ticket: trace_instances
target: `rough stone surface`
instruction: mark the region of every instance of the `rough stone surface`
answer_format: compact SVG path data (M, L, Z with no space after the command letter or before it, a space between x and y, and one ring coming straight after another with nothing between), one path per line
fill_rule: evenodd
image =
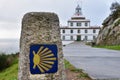
M98 45L120 45L120 18L117 19L113 21L112 17L110 15L107 19L106 17L106 20L104 20L103 24L107 24L103 26L99 33L96 43Z
M52 13L36 12L30 12L32 13L28 13L23 17L22 24L22 28L20 42L20 53L19 64L19 68L18 79L21 80L65 80L64 66L63 59L62 43L60 38L59 21L58 16L56 14ZM48 74L36 75L32 75L30 72L29 62L30 64L29 60L30 46L32 44L56 44L58 47L58 72L54 74Z

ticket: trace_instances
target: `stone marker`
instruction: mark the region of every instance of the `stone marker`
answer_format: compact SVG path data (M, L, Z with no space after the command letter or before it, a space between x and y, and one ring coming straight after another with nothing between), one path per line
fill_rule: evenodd
M32 13L28 13L23 17L22 24L22 28L20 42L20 53L19 64L19 68L18 79L21 80L65 80L64 65L63 60L62 43L60 38L59 21L59 20L57 15L53 13L37 12L30 12ZM55 64L53 68L51 65L44 64L45 66L40 67L41 65L39 63L41 60L42 62L41 58L44 60L53 60L50 62L45 62L51 64ZM48 55L49 57L53 56L53 58L49 58L45 59L43 58L47 56L41 57L38 57L42 54L44 54L46 50L48 50L52 52L52 53ZM39 71L38 73L36 71L32 73L31 71L35 69L37 68ZM56 69L52 72L54 73L49 73L53 70L49 71L48 72L48 68L51 69ZM58 62L58 71L57 68L57 60ZM43 48L43 52L40 53L40 52ZM48 48L45 48L45 46L47 47L48 45ZM33 58L33 60L29 60L32 58ZM40 70L42 74L39 74L40 73ZM33 62L33 63L30 62L34 61ZM55 47L50 47L53 46ZM53 49L51 50L48 49ZM32 70L30 69L33 68ZM46 72L45 74L43 73ZM47 55L47 51L46 53ZM58 55L58 59L57 57ZM34 63L34 67L33 65ZM30 66L31 64L31 68ZM55 50L57 51L54 51ZM52 54L53 53L55 54ZM47 65L47 68L46 66Z

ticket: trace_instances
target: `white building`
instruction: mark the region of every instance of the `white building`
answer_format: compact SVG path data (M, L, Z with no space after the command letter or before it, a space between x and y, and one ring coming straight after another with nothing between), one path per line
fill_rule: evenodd
M95 26L90 26L90 20L85 18L82 14L82 10L80 6L78 5L75 10L75 14L72 16L70 20L68 20L68 26L63 26L59 29L61 29L61 39L64 41L69 41L67 40L72 41L76 40L79 41L84 41L82 40L90 41L94 40L97 36L99 32L100 28L101 27Z

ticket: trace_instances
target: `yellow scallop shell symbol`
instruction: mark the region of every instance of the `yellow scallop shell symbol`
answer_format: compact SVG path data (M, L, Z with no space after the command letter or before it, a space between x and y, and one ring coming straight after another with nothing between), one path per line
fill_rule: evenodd
M33 62L34 64L33 69L37 68L35 67L37 66L41 72L43 72L47 71L51 69L53 64L55 63L53 62L57 59L56 58L52 52L52 51L48 49L50 48L44 48L44 46L43 47L42 45L36 54L34 50L33 53L34 56L33 58Z

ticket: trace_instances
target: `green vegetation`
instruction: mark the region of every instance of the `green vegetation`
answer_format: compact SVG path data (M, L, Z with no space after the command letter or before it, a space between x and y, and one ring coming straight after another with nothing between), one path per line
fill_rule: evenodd
M12 54L8 55L4 54L0 54L0 70L1 68L0 73L0 80L17 80L18 70L18 53L16 54Z
M18 77L17 76L18 75L18 56L17 55L13 55L13 54L9 55L9 58L11 55L14 56L12 64L7 68L2 70L2 71L0 71L0 80L17 80ZM74 66L70 64L70 62L67 61L67 60L64 60L65 66L66 69L69 69L71 71L80 74L77 76L78 78L89 78L88 74L81 72L84 71L82 69L77 69ZM4 55L4 56L7 56L8 57L8 55ZM3 55L3 54L2 54ZM2 59L2 58L1 58ZM5 64L5 63L4 63Z
M109 18L108 16L102 24L104 27L103 28L106 26L110 25L108 24L113 24L113 23L116 19L120 18L120 3L116 2L113 2L111 5L110 9L111 11L111 15L110 13ZM119 24L119 20L118 22L113 26L118 26Z
M14 54L7 54L1 53L0 56L0 71L1 71L9 67L14 64L17 58L18 53Z
M103 48L115 50L120 50L120 45L117 45L113 46L95 46L93 47L99 48Z
M3 54L0 54L0 71L8 67L10 65L7 65L8 61L7 63L7 55Z
M89 77L87 73L82 73L77 76L79 78L84 78Z
M113 20L114 20L120 17L120 4L117 2L113 2L115 3L112 3L110 8L112 15Z
M16 63L14 64L8 68L6 69L1 72L0 73L0 80L17 80L18 70L18 63Z
M71 70L75 69L74 65L73 67L72 64L69 63L71 62L69 62L65 59L64 61L65 65L65 69L67 69Z
M78 69L73 66L69 61L65 60L64 61L65 65L65 69L68 69L73 72L78 73L80 74L76 76L79 78L89 78L88 74L87 73L83 73L83 70L82 69Z
M65 69L69 69L70 71L77 72L82 72L82 69L78 69L73 66L70 62L65 59L64 61L65 65Z

